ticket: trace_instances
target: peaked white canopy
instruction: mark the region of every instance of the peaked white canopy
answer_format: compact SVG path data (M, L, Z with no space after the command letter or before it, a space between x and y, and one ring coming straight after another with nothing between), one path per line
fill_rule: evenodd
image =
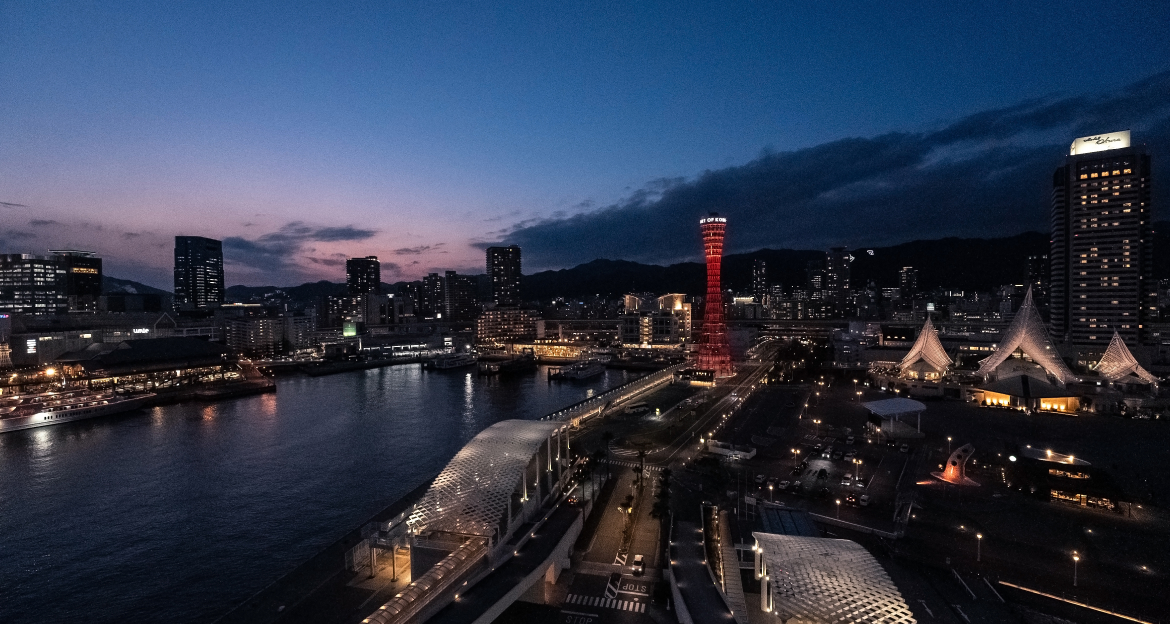
M997 347L995 353L981 361L978 375L989 376L1018 349L1056 378L1063 384L1076 381L1077 377L1068 368L1060 357L1033 302L1031 288L1029 286L1024 300Z
M928 317L924 326L915 343L909 352L901 362L899 368L904 369L920 361L924 361L940 373L952 364L952 360L946 353L937 335L937 331Z
M1095 368L1100 375L1110 381L1117 381L1131 374L1149 383L1157 383L1157 378L1140 366L1116 330L1108 347Z

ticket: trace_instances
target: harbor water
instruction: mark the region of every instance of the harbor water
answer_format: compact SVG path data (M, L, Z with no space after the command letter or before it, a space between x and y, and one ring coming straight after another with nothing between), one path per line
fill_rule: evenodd
M637 375L612 370L584 382L547 382L547 367L505 378L477 377L474 368L435 372L407 365L315 377L281 378L276 393L212 403L162 406L124 415L0 435L0 621L10 624L78 619L91 623L162 622L211 622L435 474L472 436L497 421L514 418L534 419L632 379Z

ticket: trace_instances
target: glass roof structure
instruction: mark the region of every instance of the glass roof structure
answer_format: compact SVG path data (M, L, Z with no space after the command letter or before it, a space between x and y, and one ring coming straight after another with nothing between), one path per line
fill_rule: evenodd
M993 354L981 362L977 373L987 378L1018 349L1056 378L1063 385L1078 379L1065 364L1051 340L1044 323L1034 305L1030 286L1024 300Z
M924 326L915 343L909 352L901 362L898 368L905 369L920 361L924 361L937 371L943 371L952 364L952 360L946 353L938 337L937 331L928 317Z
M772 613L781 620L813 624L840 624L849 623L914 624L916 620L897 588L879 563L860 545L850 540L757 533L753 534L766 567L767 581L772 587Z
M436 531L492 538L500 527L516 491L524 492L524 473L539 449L564 423L548 421L506 420L497 423L482 431L457 453L438 476L416 506L408 522L413 532Z
M1159 379L1139 365L1119 334L1116 330L1107 349L1095 369L1101 376L1110 381L1116 382L1131 374L1136 377L1148 383L1156 383Z

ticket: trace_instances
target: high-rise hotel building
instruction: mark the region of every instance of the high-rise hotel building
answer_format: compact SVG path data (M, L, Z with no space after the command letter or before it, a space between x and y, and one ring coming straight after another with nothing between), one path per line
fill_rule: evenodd
M1142 146L1131 145L1129 131L1076 138L1065 163L1054 173L1051 218L1051 240L1050 327L1053 338L1079 346L1106 348L1115 330L1128 345L1146 344L1150 339L1150 321L1156 314L1157 287L1153 277L1153 239L1150 197L1150 157Z
M217 307L223 303L225 293L222 242L218 240L192 236L176 236L174 255L174 304L178 310L204 310Z

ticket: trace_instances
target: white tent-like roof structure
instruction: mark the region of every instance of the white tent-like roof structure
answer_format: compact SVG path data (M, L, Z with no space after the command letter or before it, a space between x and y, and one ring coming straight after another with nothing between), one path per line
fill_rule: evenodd
M924 361L936 370L941 372L952 364L952 359L948 356L939 340L937 332L928 316L924 326L915 343L909 352L901 362L898 368L905 369L919 361Z
M482 431L457 453L438 476L416 506L408 522L415 531L427 530L492 537L508 510L513 493L521 489L525 471L540 448L564 424L556 422L516 420L504 420Z
M1123 341L1118 332L1115 331L1108 348L1095 368L1100 375L1109 381L1116 382L1131 374L1148 383L1157 383L1157 378L1146 370L1139 364Z
M772 534L756 532L754 536L766 567L767 581L771 588L771 611L782 621L816 624L864 623L871 624L915 624L916 620L898 589L876 559L860 545L849 540Z
M1024 300L993 354L981 362L978 374L988 377L1018 349L1056 378L1062 385L1078 380L1061 359L1033 302L1030 286Z

